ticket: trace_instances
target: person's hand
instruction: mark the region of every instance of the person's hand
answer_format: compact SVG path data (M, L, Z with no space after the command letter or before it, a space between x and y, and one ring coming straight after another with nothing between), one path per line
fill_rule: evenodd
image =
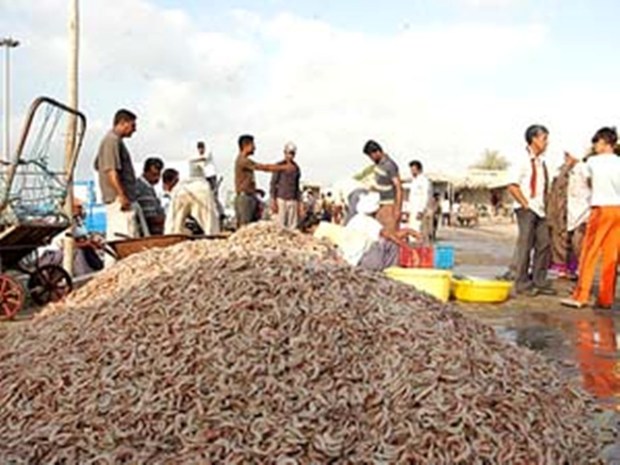
M277 200L273 199L271 203L271 210L273 214L277 214L278 212L278 207Z
M406 238L412 238L416 241L420 240L422 236L419 232L411 229L405 229L407 230L403 230L403 232Z
M121 206L121 210L123 211L127 211L131 210L131 203L127 197L127 196L123 194L119 196L119 202Z

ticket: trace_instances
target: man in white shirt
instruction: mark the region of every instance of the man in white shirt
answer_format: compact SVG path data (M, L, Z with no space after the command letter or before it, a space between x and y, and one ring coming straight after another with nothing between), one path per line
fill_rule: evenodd
M314 233L315 237L328 239L338 246L344 259L350 264L374 271L381 271L392 266L397 265L399 256L399 246L407 246L406 237L419 238L419 233L408 229L400 229L396 232L390 227L385 227L376 219L376 215L380 208L380 195L374 191L361 195L357 205L357 212L351 219L345 227L322 222Z
M441 220L442 218L441 225L444 226L451 226L451 208L452 208L449 196L446 192L443 199L440 204L441 212Z
M602 255L599 291L597 306L608 310L613 304L615 296L618 260L620 252L620 158L613 152L618 140L616 129L607 127L599 130L592 139L595 155L589 158L586 165L592 188L591 204L592 208L583 245L583 250L580 260L579 280L571 299L562 300L562 304L578 308L585 307L589 302L591 289L599 259Z
M527 150L512 166L509 172L509 191L515 201L514 207L518 222L519 234L517 243L515 287L518 294L527 294L533 297L540 294L549 295L557 294L547 282L547 274L551 258L551 248L549 230L545 215L545 206L549 180L548 170L544 158L544 154L548 145L548 131L543 125L532 125L527 130L525 136L528 145ZM533 263L531 259L532 249L534 252ZM530 278L530 264L532 268L532 274Z
M214 192L217 190L217 172L213 156L211 151L207 152L205 143L200 140L197 144L198 157L190 161L190 177L203 178L208 182Z
M424 175L422 162L415 160L409 163L412 176L412 180L410 184L408 204L409 208L409 219L408 223L410 229L421 232L424 238L429 238L431 232L423 228L425 216L427 215L432 195L432 185L429 179Z
M166 216L168 215L169 208L172 198L172 192L174 188L179 182L180 175L178 171L169 167L168 169L165 169L162 175L162 181L163 191L161 197L161 204L163 209Z
M220 225L217 212L217 208L213 192L206 180L201 178L190 178L190 179L179 182L172 191L170 203L168 209L164 230L165 234L186 234L190 232L186 227L186 220L191 216L200 227L205 235L213 235L220 232Z

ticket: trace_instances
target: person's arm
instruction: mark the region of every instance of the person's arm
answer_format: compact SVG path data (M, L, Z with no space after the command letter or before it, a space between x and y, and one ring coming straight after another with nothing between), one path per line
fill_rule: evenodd
M380 236L385 239L390 241L402 247L409 246L406 240L408 237L412 237L418 239L422 236L417 232L410 229L403 229L396 231L387 228L383 228L381 231Z
M114 169L110 169L105 172L108 180L116 192L118 198L121 205L122 210L126 211L131 208L131 203L127 197L121 184L119 179L118 172Z
M86 237L82 237L76 238L74 236L74 244L76 248L81 249L91 247L93 246L90 240Z
M121 165L120 160L120 144L119 140L108 138L106 138L102 144L100 156L98 160L98 170L105 174L110 184L114 190L123 210L130 210L130 204L119 178L118 171Z
M592 171L591 164L587 162L584 165L584 166L582 171L585 178L586 178L586 182L589 189L592 190L593 185L592 182Z
M404 228L396 231L395 234L398 237L403 240L405 240L410 237L414 238L415 239L420 239L422 235L418 232L412 229L408 228Z
M529 209L529 201L520 186L523 180L527 175L526 165L523 163L516 163L511 166L508 173L508 180L509 184L507 188L509 193L518 204L524 209Z
M274 172L271 179L270 186L271 209L274 214L278 214L277 196L276 198L278 187L280 180L280 172Z
M518 184L512 184L508 186L508 191L513 198L520 204L523 209L529 209L529 203L527 199L523 193L522 190Z
M393 184L395 189L395 209L394 213L397 223L400 223L402 214L403 196L403 192L402 183L400 178L398 175L392 179Z
M295 166L289 163L279 164L264 164L256 163L253 169L259 171L276 173L281 172L290 172L295 170Z
M300 187L301 179L301 171L298 166L295 178L295 190L296 188L295 197L297 204L298 218L301 220L305 215L305 209L302 192Z

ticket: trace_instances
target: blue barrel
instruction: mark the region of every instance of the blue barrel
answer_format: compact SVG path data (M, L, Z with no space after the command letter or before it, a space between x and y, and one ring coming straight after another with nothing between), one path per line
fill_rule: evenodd
M455 264L455 250L453 246L445 245L447 246L436 246L434 250L434 269L450 270L454 268Z

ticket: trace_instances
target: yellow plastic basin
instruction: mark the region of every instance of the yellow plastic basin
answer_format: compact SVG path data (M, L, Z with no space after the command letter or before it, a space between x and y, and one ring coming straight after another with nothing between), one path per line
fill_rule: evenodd
M509 297L513 284L510 282L491 280L487 280L471 278L472 279L456 279L452 281L452 289L455 299L463 302L482 303L498 303L505 302Z
M414 286L418 290L428 293L443 302L448 302L450 295L450 285L452 276L451 272L443 270L412 268L404 268L394 267L385 270L385 274L390 278L397 281Z

